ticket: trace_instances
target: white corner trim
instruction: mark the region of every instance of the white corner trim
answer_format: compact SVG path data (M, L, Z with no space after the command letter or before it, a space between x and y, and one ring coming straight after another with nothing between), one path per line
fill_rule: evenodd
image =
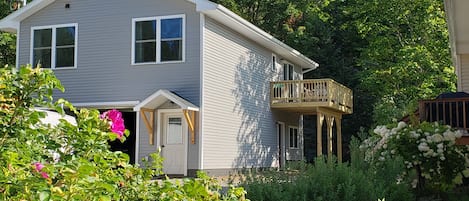
M16 65L15 63L16 68L19 68L20 66L19 62L20 46L20 34L16 34L16 56L15 61ZM18 33L20 33L20 26L18 26Z
M204 142L203 137L203 133L204 111L203 113L204 105L204 80L204 73L205 45L205 14L201 13L200 14L200 43L199 48L200 48L199 52L200 66L200 89L199 87L200 93L200 108L198 125L198 156L199 154L198 169L202 170L204 166L203 159L204 159L203 144Z
M139 113L136 113L136 129L135 133L136 137L135 146L135 164L138 165L139 163L139 154L140 142L139 138L140 134L140 117Z

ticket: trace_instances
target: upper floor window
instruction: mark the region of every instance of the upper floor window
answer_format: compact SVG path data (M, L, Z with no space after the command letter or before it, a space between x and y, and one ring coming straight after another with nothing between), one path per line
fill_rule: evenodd
M35 66L39 65L43 68L59 69L66 68L76 68L77 42L77 24L65 24L63 25L57 25L36 27L32 27L32 35L31 39L32 43L31 47L31 63Z
M132 64L149 64L173 62L182 62L184 59L185 15L174 15L172 16L151 17L145 18L136 18L132 20L132 30L133 34L132 41Z

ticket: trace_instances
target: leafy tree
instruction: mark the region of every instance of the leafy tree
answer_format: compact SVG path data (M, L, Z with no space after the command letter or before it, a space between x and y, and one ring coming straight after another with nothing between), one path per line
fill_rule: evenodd
M361 47L360 56L356 64L360 67L360 88L368 93L374 100L374 122L380 124L388 123L394 119L399 119L407 112L415 110L417 100L433 98L440 93L455 90L455 77L451 63L449 51L448 34L443 6L443 2L438 0L392 0L388 1L368 0L358 0L355 5L350 7L348 11L353 16L353 23L362 39L366 41L366 46Z

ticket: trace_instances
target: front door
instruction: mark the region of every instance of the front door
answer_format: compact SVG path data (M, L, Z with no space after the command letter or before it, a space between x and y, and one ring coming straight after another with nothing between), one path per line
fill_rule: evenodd
M186 175L186 157L187 135L187 127L183 117L182 113L166 113L162 115L163 124L162 129L162 139L161 143L162 151L162 155L164 159L163 166L163 170L165 174L180 175Z

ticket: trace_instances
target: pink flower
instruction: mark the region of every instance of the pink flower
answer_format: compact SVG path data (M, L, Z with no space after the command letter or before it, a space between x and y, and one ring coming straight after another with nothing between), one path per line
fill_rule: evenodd
M34 163L35 169L38 173L39 172L44 168L44 165L38 162L36 162Z
M48 179L49 177L49 175L45 172L42 171L42 170L45 166L39 162L36 162L32 164L35 166L35 171L41 174L41 175L44 179Z
M101 120L102 119L107 119L111 121L110 124L110 128L113 133L117 134L117 138L120 139L123 137L125 130L124 120L122 117L122 113L119 111L115 109L104 112L104 113L100 115Z
M49 177L49 175L45 172L41 172L41 175L44 179L48 179Z

